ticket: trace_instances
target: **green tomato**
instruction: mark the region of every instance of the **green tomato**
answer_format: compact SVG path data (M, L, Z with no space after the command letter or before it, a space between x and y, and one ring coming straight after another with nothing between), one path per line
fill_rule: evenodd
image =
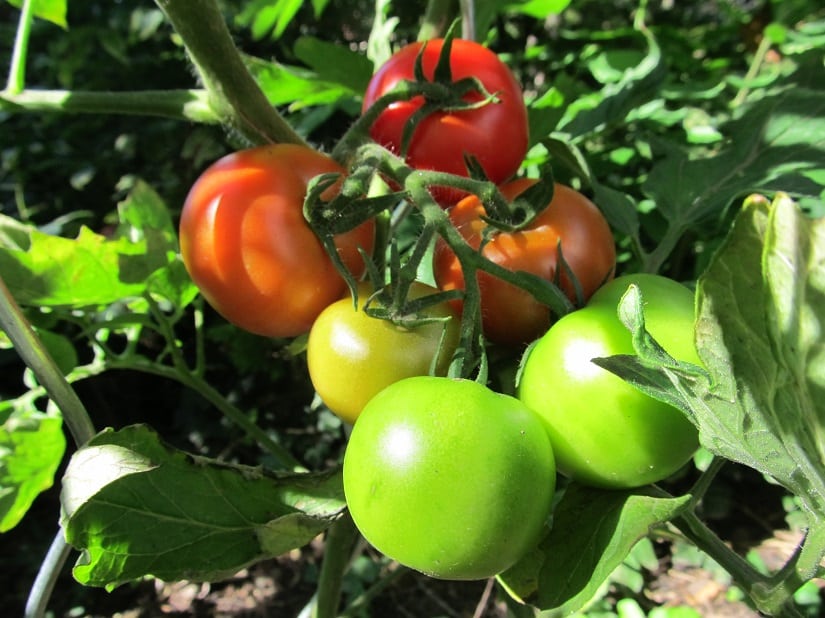
M340 300L330 305L321 313L312 326L307 343L307 359L309 375L315 390L330 410L346 422L354 423L366 403L383 388L403 378L429 374L432 366L436 375L445 375L459 339L459 319L448 304L442 303L428 307L422 312L423 316L444 319L411 328L400 327L387 320L371 317L363 311L363 305L370 292L365 286L359 292L359 309L355 308L350 297ZM410 290L410 297L417 298L438 292L435 288L415 283Z
M527 352L518 386L518 398L542 418L551 440L559 471L584 484L607 488L632 488L663 480L677 471L690 459L698 445L697 431L680 411L643 393L617 376L591 362L592 358L634 353L630 333L617 317L617 304L631 283L641 290L647 331L676 359L701 364L694 343L694 296L690 290L677 282L658 275L637 274L620 277L602 287L584 308L566 315L555 323Z
M467 580L488 578L508 568L537 544L550 509L555 487L555 467L551 445L539 418L515 398L499 394L474 381L424 376L405 379L386 388L367 404L353 429L344 457L343 476L345 496L354 521L365 538L379 551L409 567L438 578Z

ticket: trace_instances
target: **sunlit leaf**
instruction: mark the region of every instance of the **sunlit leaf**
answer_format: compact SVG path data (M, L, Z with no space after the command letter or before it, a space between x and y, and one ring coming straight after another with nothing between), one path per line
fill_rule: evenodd
M695 371L667 357L644 330L641 300L627 297L621 308L623 320L634 333L634 346L639 356L601 359L597 362L651 395L682 409L698 428L701 443L709 452L748 466L774 479L803 500L809 512L825 514L825 345L821 336L825 317L825 219L810 219L785 195L768 204L766 200L751 200L739 215L728 238L698 283L696 345L707 372Z
M248 565L304 545L329 526L345 507L340 473L270 475L258 468L226 464L178 451L161 442L156 434L146 426L131 426L118 431L109 430L99 434L73 456L63 479L61 524L68 542L82 551L73 572L77 580L87 585L112 587L151 575L167 581L181 580L212 581L227 578Z
M66 20L67 8L67 0L32 0L33 4L33 13L35 17L51 22L65 29L68 25ZM23 0L6 0L12 5L18 8L22 6Z
M29 402L4 402L0 407L0 490L0 533L11 529L22 519L37 496L53 485L55 474L64 454L66 443L62 428L62 421L58 413L43 413L33 408Z
M65 238L44 233L0 214L0 265L6 282L18 302L24 305L83 307L108 304L141 295L146 291L150 278L165 279L167 299L192 299L191 283L179 272L176 235L169 215L156 193L143 183L137 183L127 198L119 206L121 222L116 234L110 236L96 233L84 226L75 238ZM175 272L166 275L156 274L167 267L175 268ZM178 289L168 288L169 282L174 282Z
M589 488L573 483L565 491L564 496L554 511L552 529L540 543L538 551L528 555L523 562L499 576L501 583L517 598L533 603L542 609L553 609L560 615L567 615L578 610L591 600L603 583L628 556L639 540L648 535L653 526L677 516L688 506L691 497L667 498L643 490L633 491L612 491Z
M656 146L656 163L643 185L644 192L655 201L660 212L675 226L688 226L711 217L717 217L737 198L753 192L783 191L796 197L817 201L825 189L825 179L817 173L825 168L825 98L821 91L794 88L753 105L742 117L720 129L726 140L726 147L713 156L695 159L683 146L661 142Z

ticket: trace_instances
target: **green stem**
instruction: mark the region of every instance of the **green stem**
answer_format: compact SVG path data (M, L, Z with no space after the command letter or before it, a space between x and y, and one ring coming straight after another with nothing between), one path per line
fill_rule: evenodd
M745 76L741 87L732 101L731 107L735 108L741 105L747 97L750 91L750 87L757 75L764 61L766 54L770 50L772 43L769 37L763 35L747 73Z
M659 273L665 262L675 249L685 230L682 226L669 225L656 247L650 252L645 254L645 259L642 268L642 272L655 273Z
M410 572L409 568L399 565L395 565L397 566L353 600L346 609L339 616L339 618L352 618L358 616L362 616L372 600L376 597L400 577Z
M459 0L462 25L462 38L466 40L475 41L477 36L476 27L476 4L475 0Z
M61 411L67 426L77 446L85 444L96 432L86 409L41 341L34 332L19 306L14 299L4 281L0 275L0 324L24 362L34 373L39 383L43 385L48 396Z
M453 9L453 2L450 0L428 0L417 38L420 42L441 37L446 31L452 21Z
M754 594L755 588L768 582L768 578L760 573L743 558L728 546L711 530L703 523L693 511L689 510L672 521L674 525L700 549L722 566L733 578L739 587L755 601Z
M48 396L61 411L65 422L76 444L81 446L94 436L95 429L83 404L31 326L0 275L0 325L11 341L23 361L33 372ZM27 602L26 616L34 616L38 618L43 615L58 575L69 556L70 550L59 533L40 568Z
M323 562L321 568L317 590L311 614L312 618L335 618L338 614L343 576L352 558L352 552L359 535L358 531L348 511L343 514L329 529L326 538Z
M183 90L100 92L53 90L34 90L28 89L15 94L0 91L0 110L11 112L51 112L74 113L139 115L159 116L202 123L217 124L221 120L210 107L205 90Z
M13 94L17 94L25 88L26 64L28 46L33 18L33 0L24 0L21 9L20 17L15 38L9 73L6 88L6 92Z
M825 553L825 523L820 516L809 512L809 518L812 523L801 545L793 556L787 562L783 568L771 577L770 581L757 584L753 592L753 596L759 608L767 613L773 612L786 611L795 592L804 584L817 576L822 564L823 557Z
M183 41L189 55L208 93L210 105L220 119L221 123L241 134L253 144L282 143L307 144L280 115L269 102L245 64L233 40L216 0L155 0Z
M703 498L716 476L727 463L726 459L719 457L714 457L706 470L699 477L689 492L693 499L694 504Z
M24 614L24 618L42 618L45 614L47 606L58 577L70 554L72 549L65 540L64 534L61 529L55 536L41 565L28 597Z
M288 450L274 440L260 427L256 424L241 410L232 404L219 392L210 385L204 378L189 371L182 371L178 368L145 361L115 359L106 361L106 369L123 369L140 371L175 381L195 391L254 439L286 468L296 471L306 471L306 467L301 464Z

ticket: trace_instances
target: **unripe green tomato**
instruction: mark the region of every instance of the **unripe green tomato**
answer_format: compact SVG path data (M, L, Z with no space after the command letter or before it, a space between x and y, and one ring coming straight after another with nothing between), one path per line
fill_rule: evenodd
M535 546L550 510L555 486L555 466L550 443L539 418L514 397L498 394L477 382L426 376L405 379L386 388L368 403L354 427L344 456L343 477L345 496L354 522L365 538L381 552L400 563L434 577L461 580L483 579L504 571Z
M347 297L332 304L322 311L312 326L307 343L307 361L310 378L317 393L330 410L347 423L354 423L366 403L383 388L403 378L428 374L433 365L436 375L445 375L459 339L459 319L447 302L428 307L420 313L424 316L444 319L411 328L400 327L386 320L369 316L362 310L371 290L364 286L359 293L359 309L355 309L351 298ZM408 293L412 299L439 292L434 288L415 282Z
M586 306L561 318L548 331L527 353L518 387L518 397L542 418L551 440L559 471L584 484L607 488L632 488L663 480L677 471L690 459L698 445L697 430L680 411L643 393L614 374L591 362L592 358L635 353L630 333L617 316L618 303L630 284L637 284L643 298L646 329L676 359L702 365L694 345L694 294L678 282L657 275L635 274L617 278L597 291Z

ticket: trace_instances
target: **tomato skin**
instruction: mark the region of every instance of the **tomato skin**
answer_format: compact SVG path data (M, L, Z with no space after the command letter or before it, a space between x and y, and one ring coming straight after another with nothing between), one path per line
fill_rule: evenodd
M386 386L407 377L427 375L435 358L435 371L437 375L445 375L459 340L460 321L450 306L444 303L429 307L421 314L431 317L446 318L447 321L424 324L412 329L406 329L385 320L371 317L364 312L363 307L371 291L365 287L360 290L357 311L353 306L352 299L348 297L331 304L317 318L310 331L307 346L307 360L310 378L316 391L329 409L347 423L353 424L368 401ZM423 284L413 284L410 290L410 298L418 298L439 291ZM444 342L439 353L442 336Z
M552 451L540 420L515 398L495 393L481 384L467 380L433 377L406 378L384 389L368 403L354 427L345 452L343 474L345 496L354 521L365 538L381 552L403 564L436 578L469 580L488 578L508 568L535 545L549 512L555 487L555 470Z
M439 171L467 177L467 170L463 158L465 153L474 155L491 181L501 183L516 173L528 149L528 120L521 87L507 66L489 49L473 41L454 39L452 45L450 61L453 82L476 76L488 91L497 95L500 100L473 110L441 111L431 114L419 123L410 141L406 156L407 164L416 169ZM364 95L363 111L367 110L383 95L393 90L400 81L413 80L416 59L423 46L423 68L425 76L432 80L444 39L434 39L426 42L416 42L399 49L373 76ZM377 143L400 155L404 127L407 121L424 103L422 96L391 104L370 127L370 135ZM435 188L432 194L443 204L455 203L463 194L459 191ZM477 92L465 95L465 100L478 101L483 98Z
M327 156L304 146L280 144L252 148L227 155L208 167L193 185L184 203L180 221L180 250L187 271L210 305L230 322L250 332L271 337L293 337L307 332L320 311L343 294L346 286L317 237L303 218L303 203L309 181L317 175L330 172L343 173L344 169ZM359 246L369 253L373 243L374 223L370 221L336 238L336 244L344 262L356 275L364 271L363 261L358 252Z
M578 279L585 302L604 283L613 277L616 258L614 239L610 227L598 208L582 194L556 182L552 201L527 228L513 233L499 232L483 247L482 254L491 261L512 271L525 271L554 282L560 264L558 248L560 243L563 257ZM483 332L488 339L498 344L513 345L531 342L545 332L552 321L549 308L535 300L529 293L485 272L478 272L478 280L481 296ZM468 196L450 210L451 221L468 243L476 249L480 246L483 232L487 225L481 217L487 213L477 196ZM443 239L439 238L434 254L434 272L437 285L443 290L465 289L465 281L458 259ZM511 200L537 181L527 179L519 179L506 184L500 189L505 198ZM572 301L576 300L575 288L565 270L561 269L558 283ZM461 301L456 301L456 306L460 311Z
M680 411L643 393L610 372L590 362L591 358L635 353L629 332L616 315L618 301L632 282L639 286L645 305L646 328L671 355L680 360L701 364L694 343L694 296L687 287L659 275L637 274L619 277L599 290L586 307L568 314L555 323L526 355L518 387L518 398L544 419L560 471L581 483L606 488L632 488L660 481L672 475L688 462L698 446L697 430Z

